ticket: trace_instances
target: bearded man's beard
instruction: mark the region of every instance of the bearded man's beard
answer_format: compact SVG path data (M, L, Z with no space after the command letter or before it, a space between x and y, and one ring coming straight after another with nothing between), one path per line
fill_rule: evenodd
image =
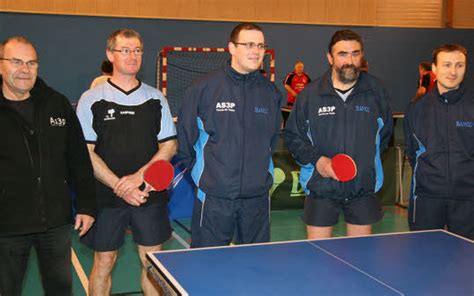
M360 72L360 68L355 66L356 65L350 64L352 65L344 65L340 68L336 67L336 71L338 78L341 82L345 84L349 84L354 82L358 79Z

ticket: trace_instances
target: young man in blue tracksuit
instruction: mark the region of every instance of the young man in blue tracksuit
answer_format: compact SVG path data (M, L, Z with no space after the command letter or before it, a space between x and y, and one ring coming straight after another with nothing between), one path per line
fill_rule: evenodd
M432 68L437 77L436 87L423 97L409 106L405 116L405 136L407 153L413 169L412 189L409 207L409 225L411 230L421 230L442 228L474 240L474 92L462 83L466 69L467 55L467 50L463 46L448 44L434 50Z
M369 74L360 71L361 62L363 57L363 45L360 36L349 30L335 32L329 45L327 57L331 68L323 76L311 83L300 93L288 120L284 133L287 146L295 159L301 166L300 182L307 193L304 210L304 220L307 225L307 239L326 238L331 236L333 225L338 223L339 212L343 212L349 236L371 234L371 225L383 218L380 203L375 194L381 187L383 182L383 174L380 154L387 145L392 132L392 116L386 91L377 79ZM332 169L331 158L338 153L349 154L354 160L357 167L357 174L354 179L348 182L340 182Z
M271 157L273 145L278 138L281 123L280 116L281 94L271 82L259 73L266 46L262 29L253 23L242 23L233 29L228 46L231 56L231 64L208 75L194 83L187 92L178 117L178 155L183 165L192 168L191 175L197 187L197 197L195 201L192 224L192 247L228 245L235 236L237 243L267 242L270 238L269 232L269 190L272 185L273 164Z

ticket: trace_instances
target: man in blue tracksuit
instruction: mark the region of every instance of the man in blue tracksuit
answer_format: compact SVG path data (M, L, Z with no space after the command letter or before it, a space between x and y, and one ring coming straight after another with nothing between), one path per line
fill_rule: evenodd
M329 45L327 56L331 69L318 79L311 83L300 93L288 120L284 133L287 146L295 159L301 166L300 182L307 193L304 210L304 220L307 225L307 239L326 238L331 236L333 225L337 224L340 212L343 211L347 228L347 234L351 236L371 234L371 225L383 217L380 204L375 194L381 187L383 182L383 174L380 154L387 145L392 132L392 116L386 91L377 79L369 74L359 71L363 55L363 45L360 36L349 30L335 32ZM348 182L340 182L332 169L331 158L338 153L349 154L354 160L357 167L357 174L354 179Z
M183 165L192 168L191 175L197 187L197 197L194 208L192 224L192 247L216 246L229 244L235 236L237 243L269 242L269 190L272 185L273 164L271 158L272 146L278 138L281 123L280 116L281 94L271 82L259 73L265 50L264 35L261 28L251 23L242 23L234 28L230 36L229 49L231 56L231 64L208 75L194 83L187 92L178 117L178 155Z
M413 168L412 188L409 209L409 225L411 230L420 230L444 228L452 232L474 240L474 92L462 83L466 69L467 51L463 46L450 44L439 47L434 50L432 68L437 77L436 87L423 97L409 106L405 116L405 135L407 154Z

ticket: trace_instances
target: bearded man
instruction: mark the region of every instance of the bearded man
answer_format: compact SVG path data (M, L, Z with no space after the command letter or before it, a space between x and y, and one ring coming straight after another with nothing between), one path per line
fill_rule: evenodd
M371 235L372 224L381 220L383 214L380 202L375 194L383 185L383 171L380 155L389 142L393 127L392 114L387 93L378 79L360 69L363 58L363 42L359 35L349 30L336 31L329 43L327 57L330 68L323 76L310 83L298 96L298 100L293 108L284 131L285 140L289 150L297 162L301 165L300 182L306 193L303 221L307 224L307 239L327 238L331 236L333 226L337 224L340 212L344 213L348 236ZM340 152L350 155L356 163L357 171L355 178L347 182L341 182L335 174L331 165L331 158Z

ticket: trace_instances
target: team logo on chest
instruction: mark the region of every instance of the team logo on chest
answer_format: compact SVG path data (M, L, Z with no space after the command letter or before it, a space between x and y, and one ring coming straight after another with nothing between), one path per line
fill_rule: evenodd
M219 112L235 112L235 108L236 104L233 102L217 102L216 107L216 111Z
M54 127L58 127L65 126L66 124L66 119L64 118L59 118L61 117L56 118L50 117L50 125Z
M318 116L324 116L331 115L335 115L336 106L324 106L323 107L319 107L318 112Z
M106 111L108 112L107 113L104 118L104 121L113 120L115 120L115 115L114 117L115 111L115 109L110 109Z
M361 105L356 105L355 108L356 112L361 112L370 113L370 108L369 106Z
M256 107L255 108L254 107L255 113L268 114L269 112L269 108L263 107Z
M472 121L456 121L456 127L459 128L473 128L474 126L474 122Z

